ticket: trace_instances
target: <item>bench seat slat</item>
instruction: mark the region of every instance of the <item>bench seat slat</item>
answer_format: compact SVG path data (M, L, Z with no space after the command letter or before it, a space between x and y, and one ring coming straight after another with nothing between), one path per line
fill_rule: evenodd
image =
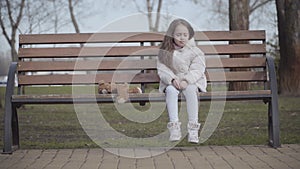
M43 71L75 71L73 70L81 71L104 70L102 71L114 70L118 69L119 70L137 70L156 69L156 59L146 59L144 60L103 60L104 61L98 60L70 61L50 61L52 62L44 61L30 61L22 62L22 61L18 63L18 72ZM262 68L266 66L266 58L223 58L219 59L209 58L205 60L207 61L206 69L215 68Z
M83 57L88 57L111 56L157 56L159 50L157 46L138 46L122 47L117 47L74 47L40 48L19 48L19 58L62 58ZM266 51L265 44L233 44L229 45L216 45L212 47L211 45L199 45L198 47L207 55L217 55L240 54L264 54Z
M60 74L54 75L19 75L19 85L60 85L83 84L97 84L100 80L104 80L106 82L119 82L142 83L159 83L159 76L155 73L137 73L139 74L131 73L120 73L112 74L108 73L106 74L102 74L72 75L68 74L58 75ZM266 72L257 72L245 71L243 72L210 72L207 74L209 82L220 82L241 81L245 82L258 81L266 81Z
M12 96L12 102L22 104L46 104L44 103L53 104L64 104L68 103L71 104L75 102L80 103L95 103L95 101L103 103L105 102L110 103L116 99L117 95L115 94L98 94L94 95L88 94L84 95L84 94L80 95L64 94L53 94L49 95L16 95ZM202 93L198 93L199 100L256 100L260 100L269 99L271 96L271 90L253 90L251 91L218 91ZM152 101L165 101L165 94L161 93L144 93L140 94L129 94L129 98L131 102ZM185 100L184 97L179 97L179 101Z
M163 32L156 33L136 32L110 32L106 33L83 33L77 34L73 33L63 34L43 34L19 35L19 45L34 44L61 44L66 43L64 44L79 43L103 43L126 42L161 42L163 38ZM205 31L201 32L195 31L195 39L199 41L207 41L207 39L214 41L242 40L265 40L265 31L261 30L254 31L250 30L246 31L243 30L239 31Z

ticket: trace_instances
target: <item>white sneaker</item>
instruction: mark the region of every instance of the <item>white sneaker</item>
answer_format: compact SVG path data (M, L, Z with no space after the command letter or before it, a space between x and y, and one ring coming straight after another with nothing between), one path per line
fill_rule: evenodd
M200 127L200 123L190 122L189 122L187 126L188 130L188 142L195 143L199 143L199 139L198 134Z
M180 140L182 135L181 133L181 129L180 127L181 123L179 122L169 122L167 125L168 130L169 128L170 136L169 141L178 141Z

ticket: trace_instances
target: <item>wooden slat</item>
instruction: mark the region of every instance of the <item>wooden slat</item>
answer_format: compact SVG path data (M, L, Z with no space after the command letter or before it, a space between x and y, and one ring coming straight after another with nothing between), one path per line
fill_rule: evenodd
M266 58L262 57L253 58L255 57L251 58L222 58L220 59L216 58L212 58L206 59L206 67L207 69L218 68L261 68L266 67Z
M208 82L236 82L234 81L242 82L261 81L266 81L266 73L264 72L256 72L246 71L242 71L240 72L208 72L207 75Z
M143 32L106 32L104 33L83 33L77 34L73 33L65 34L24 34L19 36L19 41L20 45L33 44L61 44L84 43L104 43L127 42L161 42L163 38L164 32L155 33ZM257 31L253 31L249 30L245 31L241 30L242 31L195 31L195 40L200 41L205 41L209 39L211 41L218 41L239 40L265 40L265 31L261 30Z
M222 55L247 54L264 54L266 53L266 49L265 44L235 44L233 45L199 45L198 47L203 51L205 55Z
M19 75L19 85L61 85L82 84L96 84L101 80L103 80L107 82L111 82L112 81L117 83L119 82L123 82L138 83L142 82L147 83L154 83L159 81L159 79L156 73L149 73L141 74L143 73L138 74L130 73L124 73L112 74L108 73L106 74L95 74L77 75L73 75L67 74L61 75L55 74L57 75Z
M84 43L103 43L136 42L157 42L162 41L164 33L159 33L139 32L107 32L103 33L83 33L77 34L73 33L63 34L34 34L20 35L19 38L19 42L21 45L32 44L61 44Z
M94 94L96 95L88 94L80 94L75 95L71 94L54 94L48 95L44 94L38 95L33 94L31 95L12 95L12 103L18 103L25 104L23 103L32 104L43 104L47 103L54 104L67 104L65 103L73 104L74 102L79 103L90 103L101 102L99 103L108 102L112 102L116 100L117 94ZM267 99L271 97L271 90L251 90L249 91L218 91L208 92L204 93L202 92L198 94L198 99L201 100L225 100L223 99L230 100L262 100ZM129 99L131 102L150 101L165 101L165 93L143 93L141 94L129 94ZM184 100L184 97L179 97L179 101Z
M147 59L143 60L97 60L63 61L22 61L18 63L18 72L41 71L75 71L73 70L82 71L93 71L100 70L98 71L117 70L137 70L156 69L156 59ZM216 68L258 68L266 66L266 58L223 58L219 59L215 58L206 59L207 64L206 65L207 69Z
M78 47L72 47L50 48L19 48L19 58L57 58L80 57L88 57L111 56L157 56L159 50L157 46L129 46L125 47L86 47L82 48ZM198 47L207 55L218 55L239 54L262 54L266 53L265 44L235 44L233 45L202 45Z
M242 40L243 41L260 40L264 41L265 39L265 31L261 30L252 31L246 30L240 30L238 31L211 31L195 32L195 40L203 41L208 39L211 41L238 41Z
M53 61L49 62L45 61L21 62L18 63L18 71L20 72L33 71L76 71L74 70L82 71L86 71L99 70L103 71L112 70L137 70L156 69L156 60L154 59L149 59L145 60L129 60L131 61L125 60L126 61L118 60L103 60L105 61L98 60L94 60L86 61L88 60L80 61Z
M82 48L78 47L73 47L51 48L20 48L19 51L19 58L62 58L86 56L92 57L107 56L136 56L147 55L145 56L152 55L157 55L158 51L158 47L152 46L131 46L129 47L86 47Z
M155 73L141 73L137 74L131 73L116 73L112 74L106 73L108 74L98 74L76 75L57 75L59 74L51 75L19 75L18 84L21 85L60 85L83 84L97 84L101 80L108 82L114 81L115 82L143 83L159 83L159 76ZM221 82L242 81L246 82L255 81L266 81L266 72L248 72L210 72L207 74L209 82Z

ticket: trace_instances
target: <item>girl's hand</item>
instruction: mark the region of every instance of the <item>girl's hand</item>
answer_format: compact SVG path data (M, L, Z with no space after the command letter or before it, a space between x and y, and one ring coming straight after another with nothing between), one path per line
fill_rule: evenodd
M180 87L181 89L185 89L186 88L188 84L187 81L184 80L180 82Z
M176 89L180 90L181 89L179 80L175 79L172 80L172 84Z

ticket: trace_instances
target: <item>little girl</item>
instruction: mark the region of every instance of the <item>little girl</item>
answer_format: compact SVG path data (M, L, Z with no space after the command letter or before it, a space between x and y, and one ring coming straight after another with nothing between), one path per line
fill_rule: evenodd
M178 95L182 92L186 99L188 118L188 141L192 143L198 143L199 141L198 132L201 124L198 121L198 92L206 92L207 83L205 73L205 60L203 52L196 46L194 38L194 30L188 22L182 19L176 19L170 24L160 48L158 56L158 62L157 64L158 74L160 78L160 82L159 91L166 93L166 101L169 118L169 123L167 124L170 134L170 141L177 141L181 139L180 123L178 117Z

